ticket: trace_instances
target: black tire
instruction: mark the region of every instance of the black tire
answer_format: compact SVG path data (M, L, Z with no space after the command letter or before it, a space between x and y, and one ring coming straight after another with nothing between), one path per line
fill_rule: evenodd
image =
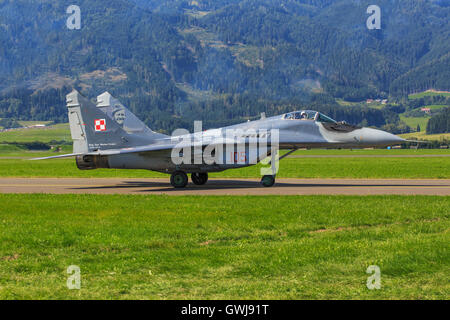
M264 175L261 180L261 184L265 187L272 187L274 185L275 181L275 176L269 175Z
M188 183L188 178L187 174L182 171L176 171L171 174L170 181L171 185L175 188L185 188Z
M204 185L208 180L208 174L206 173L192 173L191 175L191 179L194 184L199 185Z

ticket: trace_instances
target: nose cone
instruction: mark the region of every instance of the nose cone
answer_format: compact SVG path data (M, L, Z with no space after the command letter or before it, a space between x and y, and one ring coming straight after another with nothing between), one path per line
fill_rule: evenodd
M388 146L398 144L404 142L405 140L393 134L380 130L369 128L362 128L360 134L361 134L360 138L360 142L372 146Z

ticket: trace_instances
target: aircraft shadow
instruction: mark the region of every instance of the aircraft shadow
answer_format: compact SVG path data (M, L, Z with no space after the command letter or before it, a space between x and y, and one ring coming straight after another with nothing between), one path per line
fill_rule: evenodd
M71 189L83 190L130 189L139 189L138 192L176 192L211 190L242 189L259 189L257 188L265 189L260 183L255 181L235 180L213 180L201 186L196 185L190 182L186 188L173 188L169 182L127 181L114 185L77 187ZM278 182L273 186L276 188L319 188L330 187L334 188L345 187L366 187L364 188L376 187L450 187L450 185L438 185L416 184L377 184L373 183L364 185L351 183L320 183L316 184L306 183L288 183Z

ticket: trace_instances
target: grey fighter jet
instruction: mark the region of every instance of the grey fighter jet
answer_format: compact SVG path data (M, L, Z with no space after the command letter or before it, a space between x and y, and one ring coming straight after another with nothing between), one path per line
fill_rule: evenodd
M319 112L308 110L298 111L267 118L262 114L260 119L222 128L203 131L198 129L195 133L179 132L171 136L158 133L151 130L122 104L107 92L97 97L97 105L74 90L66 96L71 135L73 140L73 153L64 155L36 159L75 157L77 167L82 170L102 168L135 169L146 169L171 174L170 183L176 188L184 188L188 183L188 172L194 184L203 185L208 181L208 172L216 172L253 165L265 160L270 167L270 171L264 173L261 182L263 186L269 187L274 184L278 161L299 148L351 148L384 147L401 143L406 141L396 136L380 130L360 127L336 121ZM280 157L277 150L290 150Z

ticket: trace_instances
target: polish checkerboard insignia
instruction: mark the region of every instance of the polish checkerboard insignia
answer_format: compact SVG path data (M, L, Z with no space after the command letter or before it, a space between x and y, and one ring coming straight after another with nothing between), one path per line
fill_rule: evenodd
M95 122L95 130L96 132L101 131L106 131L106 123L105 119L96 119Z

